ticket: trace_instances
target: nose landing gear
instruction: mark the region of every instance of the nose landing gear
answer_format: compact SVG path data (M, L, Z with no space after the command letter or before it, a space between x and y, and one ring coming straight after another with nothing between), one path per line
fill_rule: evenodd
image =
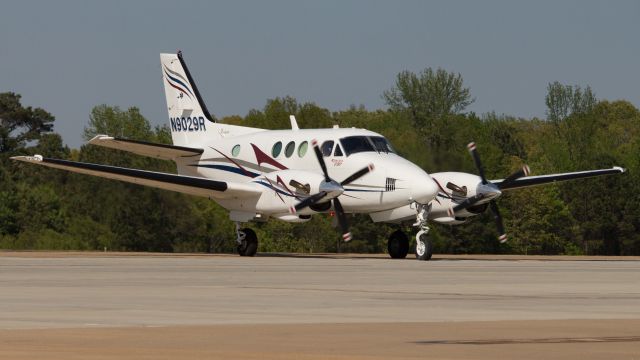
M429 228L427 225L428 214L431 206L415 203L417 209L416 222L413 226L421 228L416 235L416 259L425 261L431 259L433 251L433 245L428 239ZM397 230L389 236L388 243L388 252L391 258L396 259L402 259L407 256L409 249L409 240L406 234L401 230Z

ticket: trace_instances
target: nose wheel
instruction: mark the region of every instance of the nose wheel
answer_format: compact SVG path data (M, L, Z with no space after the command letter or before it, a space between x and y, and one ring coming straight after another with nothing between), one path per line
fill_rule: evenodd
M416 259L424 261L427 261L431 259L433 252L433 247L432 243L428 239L427 232L421 229L416 235L416 252L415 250Z
M427 224L428 222L428 215L431 209L431 205L425 205L416 203L417 214L416 215L416 222L412 225L420 229L416 235L416 249L415 253L418 260L427 261L431 259L433 252L433 246L428 237L429 228Z

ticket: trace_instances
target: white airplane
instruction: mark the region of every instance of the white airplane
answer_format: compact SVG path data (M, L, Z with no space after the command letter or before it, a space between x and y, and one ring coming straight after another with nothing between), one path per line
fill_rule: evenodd
M345 241L351 240L346 213L366 213L375 222L397 223L413 219L418 230L416 237L416 258L429 261L433 249L426 235L429 230L428 221L449 224L460 224L490 208L495 217L501 241L506 241L506 236L495 200L506 190L548 183L625 172L621 167L606 169L528 177L530 169L526 166L503 180L486 180L475 143L468 144L480 176L459 172L429 173L397 154L384 136L368 130L355 128L299 129L295 117L290 116L291 130L269 130L215 123L206 107L180 52L173 54L161 54L161 65L173 145L158 144L104 135L99 135L90 140L90 144L131 152L136 154L175 161L178 174L165 173L33 156L16 156L11 159L55 168L210 198L229 210L230 219L236 223L238 254L251 257L257 252L258 242L255 232L239 225L251 221L265 221L270 218L291 222L306 222L315 214L334 211ZM388 249L391 258L405 258L409 250L409 239L400 229L389 236Z

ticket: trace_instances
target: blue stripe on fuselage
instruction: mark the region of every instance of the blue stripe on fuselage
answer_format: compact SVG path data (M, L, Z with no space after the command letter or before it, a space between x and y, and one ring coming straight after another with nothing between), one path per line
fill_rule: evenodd
M292 197L297 197L289 193L276 188L270 184L266 182L260 181L255 181L253 182L262 185L279 193L280 194Z
M199 164L193 164L188 166L201 167L216 169L231 172L241 175L246 176L253 178L258 177L260 174L252 172L247 170L243 170L239 168L227 165ZM248 173L249 175L246 174Z

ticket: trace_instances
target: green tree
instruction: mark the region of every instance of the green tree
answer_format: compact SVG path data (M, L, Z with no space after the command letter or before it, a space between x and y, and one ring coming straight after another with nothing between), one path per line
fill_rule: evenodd
M397 76L396 83L394 87L384 92L383 97L392 110L408 110L419 127L427 126L429 119L436 118L451 114L457 114L465 110L467 106L474 102L470 95L470 90L464 87L462 76L439 68L435 71L431 68L427 68L418 74L408 71L402 71Z
M567 166L574 166L578 163L582 163L580 157L591 144L591 139L598 125L598 121L592 115L593 110L597 102L596 96L588 85L584 90L579 86L564 85L556 81L548 85L545 99L547 118L553 125L556 131L557 139L565 147L568 157Z
M579 86L564 85L556 81L547 85L547 93L545 99L545 103L547 107L547 116L550 121L558 126L571 115L582 114L590 112L598 102L595 95L588 85L584 90Z
M0 93L0 153L6 153L11 152L23 147L29 142L38 140L43 133L50 132L53 127L53 123L55 119L51 114L40 108L23 107L20 101L21 96L12 92Z
M83 137L87 141L99 134L104 134L119 137L150 141L153 135L150 124L142 115L137 107L132 107L124 111L117 107L103 105L99 105L92 109L88 124L85 128Z
M509 202L509 217L506 222L510 238L508 245L517 253L554 255L559 254L572 254L581 253L578 225L572 215L569 208L560 197L556 186L550 185L543 187L537 187L515 190L505 195Z
M395 86L383 93L383 97L392 112L403 114L405 119L409 120L424 140L427 147L426 152L431 155L431 163L435 168L442 169L447 165L445 151L455 147L456 131L463 128L459 123L463 116L458 116L475 100L471 97L469 88L465 87L461 75L441 69L426 68L418 74L408 71L402 71L397 76Z

